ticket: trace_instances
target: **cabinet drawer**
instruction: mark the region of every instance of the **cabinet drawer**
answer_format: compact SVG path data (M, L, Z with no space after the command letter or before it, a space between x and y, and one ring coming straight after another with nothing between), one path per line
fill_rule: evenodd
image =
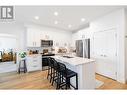
M35 56L37 55L33 56L35 55L28 57L27 57L26 61L27 69L28 73L30 71L42 70L42 60L41 56Z
M29 64L28 62L27 65L28 67L37 66L42 66L42 63L38 62L33 62Z
M42 65L38 62L32 62L30 63L25 64L28 66L26 67L36 66L40 65L38 66Z
M26 62L27 62L27 65L38 64L42 64L42 59L40 58L41 59L37 58L28 58Z
M42 70L42 67L37 65L35 65L27 67L27 71L29 72L30 71Z

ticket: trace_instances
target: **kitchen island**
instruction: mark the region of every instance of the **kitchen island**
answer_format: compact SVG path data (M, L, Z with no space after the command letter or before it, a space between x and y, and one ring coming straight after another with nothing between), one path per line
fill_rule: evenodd
M95 63L94 65L95 61L94 60L80 57L72 56L74 57L69 57L57 55L56 56L52 56L52 58L53 58L59 62L64 63L66 66L68 68L76 72L77 72L78 76L78 88L81 89L95 89ZM75 85L75 77L73 77L70 81L72 85Z

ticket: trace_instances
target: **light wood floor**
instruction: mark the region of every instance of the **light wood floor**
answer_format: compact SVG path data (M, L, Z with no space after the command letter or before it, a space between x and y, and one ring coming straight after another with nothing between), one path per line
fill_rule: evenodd
M52 86L51 85L47 79L46 77L47 73L46 71L36 71L38 72L34 72L23 74L25 73L19 74L15 73L1 74L0 75L0 89L23 89L21 90L26 89L42 89L46 90L47 89L51 89L51 90L55 89L55 85L54 87ZM104 86L103 84L100 88L97 89L127 89L127 84L122 84L113 80L100 75L96 74L96 79L97 79L104 82Z
M22 90L27 89L46 89L44 90L49 89L54 89L56 88L50 85L52 84L50 84L48 79L47 81L47 76L46 78L47 72L45 71L37 71L39 72L34 72L23 74L25 73L19 74L15 73L3 74L0 75L0 89L24 89Z
M127 89L127 84L123 84L116 81L112 79L102 76L98 74L96 74L96 79L97 79L104 82L104 84L100 87L97 89L101 90L105 90L103 89L108 90L116 90L120 89L121 90Z

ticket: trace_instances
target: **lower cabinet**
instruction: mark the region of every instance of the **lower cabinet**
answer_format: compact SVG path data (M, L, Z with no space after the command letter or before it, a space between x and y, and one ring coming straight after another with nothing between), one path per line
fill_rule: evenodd
M27 70L28 72L33 71L42 70L42 56L40 55L29 55L31 56L27 56L26 61Z

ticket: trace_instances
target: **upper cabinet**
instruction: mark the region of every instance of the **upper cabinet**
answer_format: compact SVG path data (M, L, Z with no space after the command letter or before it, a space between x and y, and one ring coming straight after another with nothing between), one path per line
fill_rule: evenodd
M27 28L27 37L26 35L27 39L26 37L27 41L27 47L41 47L41 40L53 40L53 46L56 47L66 47L70 45L71 43L71 36L72 36L71 32L65 31L61 31L56 29L46 28L34 27L30 27L26 26Z
M39 30L31 28L27 28L27 47L40 47L41 45L41 32Z

